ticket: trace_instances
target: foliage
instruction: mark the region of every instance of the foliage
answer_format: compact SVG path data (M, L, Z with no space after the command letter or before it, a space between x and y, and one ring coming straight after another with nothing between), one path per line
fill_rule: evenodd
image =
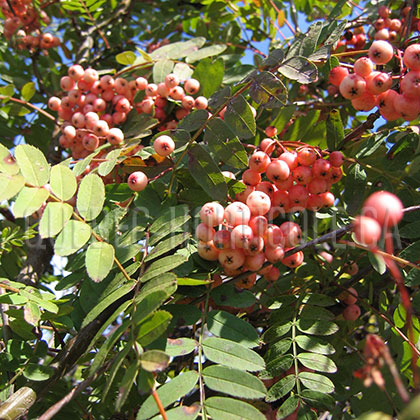
M350 101L328 93L328 72L344 60L350 67L365 51L336 49L344 33L363 26L372 41L379 7L391 2L297 0L199 1L70 0L33 2L52 19L47 28L62 40L60 47L47 49L19 49L18 35L0 41L0 195L1 199L0 242L0 402L1 419L68 417L104 419L292 419L331 419L418 418L420 295L420 224L418 217L420 159L418 119L407 123L402 118L387 122L377 113L356 112ZM226 275L218 263L200 258L200 242L194 237L202 205L215 200L225 206L247 188L239 181L252 153L267 136L264 129L275 126L280 147L290 150L309 145L322 157L337 149L344 153L343 178L330 187L335 199L333 207L274 215L274 224L291 220L302 226L305 262L295 269L276 262L280 275L274 283L264 272L247 291L249 272ZM46 107L50 97L62 95L60 81L74 63L129 82L141 76L158 85L172 72L182 80L194 78L201 83L196 96L208 97L208 108L192 111L173 126L164 125L155 111L141 114L135 106L120 126L126 139L118 146L107 142L79 157L60 145L64 119ZM398 264L411 302L407 307L387 263L391 253L370 249L355 241L351 225L368 196L379 189L395 193L409 210L393 232L394 259ZM345 320L342 292L354 287L362 314L356 321ZM172 137L176 150L164 158L151 147L161 134ZM127 183L129 173L143 171L150 181L143 191L133 192ZM381 337L385 345L372 363L365 344L373 334ZM181 101L167 99L166 115L175 115ZM377 362L381 366L376 377L365 372ZM396 16L404 6L402 0L391 3ZM144 100L144 92L137 92L131 101L136 104ZM406 39L401 35L396 44L402 47ZM417 20L411 12L406 19ZM287 251L291 256L301 248Z

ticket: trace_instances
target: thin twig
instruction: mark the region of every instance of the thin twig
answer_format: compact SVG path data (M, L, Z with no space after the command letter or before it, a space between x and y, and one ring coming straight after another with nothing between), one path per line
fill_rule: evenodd
M152 391L152 395L158 407L160 413L163 419L164 420L168 420L165 410L159 397L155 389ZM41 420L40 418L39 420Z

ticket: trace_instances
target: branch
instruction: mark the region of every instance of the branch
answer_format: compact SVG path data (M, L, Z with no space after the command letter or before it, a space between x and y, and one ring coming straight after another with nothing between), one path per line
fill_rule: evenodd
M366 130L371 129L374 127L375 122L381 115L378 109L376 112L369 114L365 122L363 123L344 137L343 141L339 149L337 150L342 150L347 143L352 140L359 138Z
M108 362L92 376L86 379L74 388L66 395L63 398L53 405L38 418L38 420L49 420L54 416L66 405L70 402L77 396L96 379L106 371L110 366L112 362Z

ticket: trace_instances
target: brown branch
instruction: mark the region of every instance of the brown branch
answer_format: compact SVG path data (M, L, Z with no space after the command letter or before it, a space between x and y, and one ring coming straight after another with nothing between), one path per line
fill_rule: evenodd
M368 115L366 121L359 126L344 137L344 138L341 145L338 150L342 150L346 144L350 141L358 138L361 137L364 132L369 129L373 129L375 121L381 116L381 115L378 109L377 111Z

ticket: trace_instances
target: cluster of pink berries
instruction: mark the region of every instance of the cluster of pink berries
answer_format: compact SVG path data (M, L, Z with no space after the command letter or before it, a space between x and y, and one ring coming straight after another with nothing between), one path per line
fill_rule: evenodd
M261 275L265 275L268 280L274 281L279 277L280 273L278 268L272 265L280 262L292 269L302 264L304 257L301 251L284 258L285 251L298 245L303 237L299 225L293 222L284 222L280 226L268 223L267 214L271 206L269 197L264 193L256 190L248 196L247 205L239 201L232 202L225 208L217 202L210 202L203 205L200 211L201 223L197 226L195 234L199 241L198 248L198 254L204 259L210 261L219 261L224 271L227 276L235 276L245 271L255 272L243 281L244 285L251 286L256 280L257 272ZM263 267L267 261L271 264L263 268Z
M156 154L162 157L167 157L173 152L175 148L175 144L173 140L170 136L166 135L161 135L155 139L153 143L153 147ZM132 191L139 192L145 189L148 183L148 179L146 175L141 171L137 171L130 174L127 182L129 187Z
M3 33L6 39L10 40L13 35L16 34L16 41L18 49L27 49L34 50L38 48L47 49L60 45L59 38L49 33L41 33L40 29L41 21L47 25L51 22L48 16L43 10L38 11L34 8L31 0L0 0L0 7L5 18Z
M360 307L356 303L358 299L357 297L358 295L357 291L351 287L339 295L340 301L346 305L346 307L343 312L343 318L346 320L354 321L360 317L361 311Z
M393 194L385 191L378 191L369 196L365 202L362 209L362 215L356 217L353 225L353 229L356 240L360 243L375 250L383 232L386 236L388 230L400 222L403 216L403 204L399 198Z
M270 218L274 218L281 214L307 209L313 211L332 206L335 200L334 195L329 191L332 185L340 180L342 176L341 166L344 161L343 153L336 151L329 154L329 159L323 159L321 153L313 147L300 145L296 150L288 150L278 141L267 137L260 143L260 150L255 151L249 158L249 167L242 175L242 183L246 186L245 190L235 196L236 200L247 203L251 194L262 193L269 207L267 211ZM274 151L279 157L273 157Z
M117 127L126 121L128 113L133 109L140 113L152 114L160 121L159 130L175 129L179 120L183 119L192 109L207 109L207 100L204 96L192 97L200 90L200 83L194 79L186 80L182 88L179 79L175 74L170 74L165 77L165 81L157 85L149 82L142 76L130 81L121 77L114 78L109 75L99 76L98 72L91 68L85 69L77 64L69 68L68 75L61 78L60 85L65 93L61 98L54 96L50 98L48 104L50 109L58 112L58 116L64 120L62 127L62 135L59 140L61 147L70 149L74 158L78 159L86 156L106 141L116 146L123 144L124 135L121 129ZM170 99L179 105L175 112L175 120L165 113ZM144 90L145 96L141 102L135 102L136 93Z
M389 62L394 56L394 49L389 42L382 40L373 42L368 51L368 56L357 59L353 66L354 72L350 74L348 68L341 66L335 67L330 71L329 78L330 83L337 88L343 97L351 100L353 106L356 110L369 111L377 106L382 116L389 121L401 118L411 121L417 118L420 112L420 44L413 44L407 47L403 54L402 61L405 66L405 74L400 78L400 93L392 89L393 80L391 74L381 71L374 71L374 65L383 65Z
M402 28L403 22L398 18L391 18L391 10L387 6L383 5L378 8L378 13L379 17L373 24L376 31L374 36L375 40L383 40L393 42L396 40ZM403 10L403 14L409 11Z

